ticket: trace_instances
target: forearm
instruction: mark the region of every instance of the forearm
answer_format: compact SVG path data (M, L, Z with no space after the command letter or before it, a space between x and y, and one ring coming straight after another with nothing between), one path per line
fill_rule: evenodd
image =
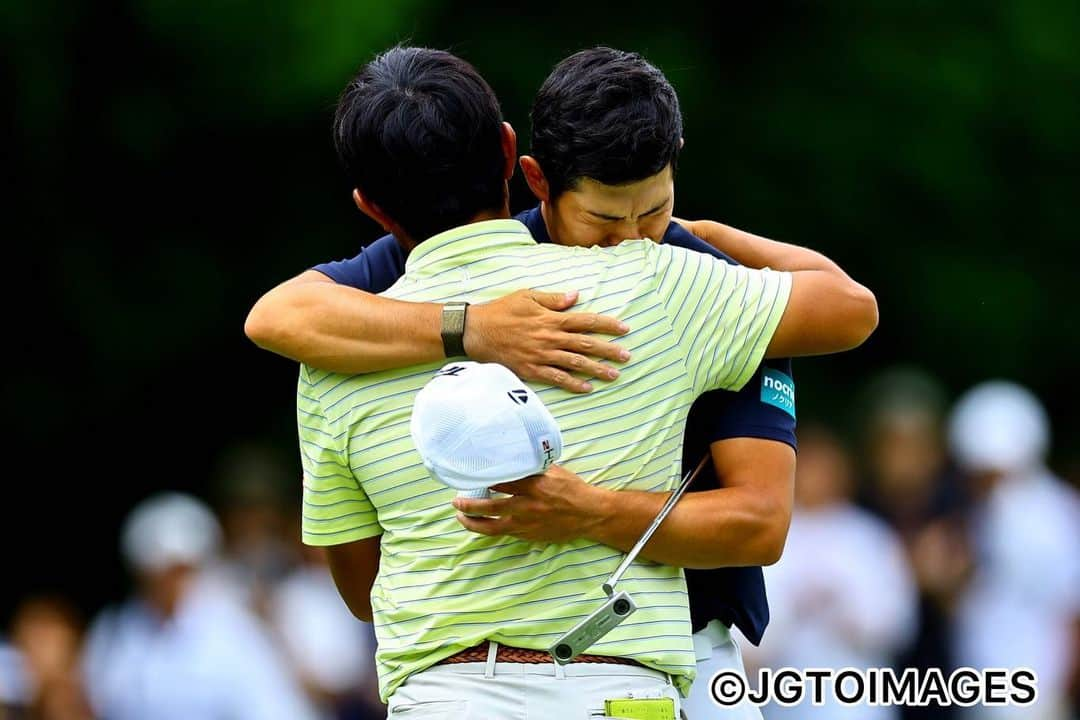
M849 350L863 343L878 325L877 301L872 292L848 276L835 262L813 250L764 238L712 221L694 221L676 220L689 231L746 267L771 269L793 273L793 291L787 307L795 308L799 316L797 321L782 323L766 354L769 358L825 354Z
M364 373L441 360L444 354L440 333L442 306L437 304L404 302L370 294L354 288L329 282L287 282L264 295L253 308L245 325L246 335L260 347L317 368L344 373Z
M721 482L721 489L688 493L679 501L643 550L642 557L656 562L694 568L771 564L780 557L789 527L793 500L795 453L789 445L777 441L745 437L714 441L710 447L714 471ZM608 489L591 484L565 467L553 464L545 473L492 487L506 497L486 499L457 498L452 502L459 512L458 519L469 530L491 536L509 535L532 542L562 543L582 538L625 551L630 550L655 519L670 493Z
M370 585L366 591L361 587L357 587L337 581L337 576L334 576L335 584L344 603L354 617L365 622L373 622L373 610L370 595Z
M371 593L379 568L381 548L381 536L375 537L327 548L326 553L327 563L333 580L344 602L356 618L367 622L372 622L373 612L371 601Z
M708 220L692 221L677 220L689 231L746 267L759 268L768 267L772 269L784 271L817 270L836 273L847 277L841 267L821 253L804 247L768 239L718 222Z
M355 374L441 361L445 356L441 334L443 305L438 304L403 302L337 284L318 271L309 270L269 291L254 306L245 322L245 333L257 346L320 369ZM550 383L572 392L588 392L592 385L574 373L611 381L619 374L600 360L627 361L630 355L615 343L599 339L598 335L622 335L630 330L616 318L589 313L565 313L577 300L577 292L541 292L523 288L490 302L469 306L462 343L468 357L478 362L498 362L524 380Z
M783 507L750 487L734 487L698 492L690 492L682 497L642 551L640 557L656 562L682 567L707 569L720 567L771 564L778 559L786 536L787 522L777 522L784 514ZM610 491L599 489L595 502L599 519L587 536L591 540L626 551L634 545L653 521L669 494L637 491Z

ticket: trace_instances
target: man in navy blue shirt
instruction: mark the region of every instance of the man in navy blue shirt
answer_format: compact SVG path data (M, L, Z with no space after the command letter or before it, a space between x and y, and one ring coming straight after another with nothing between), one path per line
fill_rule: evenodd
M525 178L541 204L518 215L537 241L577 245L612 245L625 238L650 237L735 262L713 244L720 245L746 265L784 270L813 270L841 275L856 293L868 293L825 257L804 249L765 240L716 223L672 221L674 168L682 140L677 97L662 73L637 55L596 47L560 62L542 87L533 110L533 156L520 159ZM714 391L701 396L690 411L684 445L684 467L691 468L707 453L713 466L697 480L696 492L684 498L657 535L700 528L700 544L672 563L688 567L687 576L693 627L700 660L719 652L722 666L742 667L737 648L726 631L734 624L753 644L759 642L769 619L761 566L779 558L789 524L795 459L795 405L790 359L769 359L740 393ZM246 330L257 344L289 357L341 372L363 372L430 361L440 356L433 340L439 309L374 297L403 275L407 256L389 234L377 240L352 259L320 265L265 295L253 309ZM571 369L608 382L616 376L585 355L621 361L616 345L570 333L589 330L615 335L626 331L598 318L551 312L571 306L572 299L515 295L505 303L502 322L485 306L469 308L464 340L467 355L503 363L526 379L545 380L571 390L588 391L588 383L565 372ZM589 510L571 506L576 475L563 471L510 484L514 497L529 500L528 511L488 520L460 516L462 523L478 533L515 535L550 541L582 534L576 526ZM858 345L873 328L862 309L836 308L824 318L812 352L834 352ZM492 514L490 501L476 500L457 506L470 514ZM754 708L727 711L723 717L761 717ZM644 527L626 526L627 545L632 545ZM559 340L533 343L538 327ZM709 677L701 677L693 692L707 696ZM625 94L611 91L618 83Z

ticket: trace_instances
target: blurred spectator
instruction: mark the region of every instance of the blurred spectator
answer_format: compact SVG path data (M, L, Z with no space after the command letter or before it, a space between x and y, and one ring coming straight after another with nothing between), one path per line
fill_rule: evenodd
M1051 474L1044 464L1050 441L1049 421L1039 400L1025 388L1009 382L993 381L974 387L959 400L949 420L949 445L978 499L970 522L976 562L973 576L958 605L955 632L959 663L976 667L1032 668L1038 674L1039 700L1034 708L976 708L969 715L980 718L1022 718L1026 720L1063 720L1069 716L1067 696L1069 677L1075 662L1075 629L1080 612L1080 500L1076 491Z
M30 700L29 684L23 659L17 650L5 641L0 640L0 720L13 720L24 717L28 711Z
M295 526L295 519L300 513L286 501L289 484L293 479L286 469L295 464L295 460L279 458L271 449L255 444L244 444L233 448L223 458L219 468L215 492L224 534L223 553L214 570L222 574L221 579L231 583L246 603L262 617L267 617L268 605L274 585L281 581L299 561L295 548L299 530Z
M826 430L810 426L799 431L800 450L796 478L796 505L784 555L778 564L765 570L773 620L755 661L769 667L865 668L887 666L912 630L915 618L915 591L899 539L886 524L850 501L854 490L852 461L846 449ZM764 715L769 718L897 718L896 708L858 706L846 709L828 701L825 709L806 703L792 708L767 707Z
M160 720L204 718L299 719L318 717L256 617L230 593L208 579L202 572L219 551L221 531L215 517L203 503L189 496L166 492L143 501L129 514L122 531L122 554L135 575L138 593L121 607L105 610L92 624L83 662L89 697L96 713L111 720Z
M344 720L366 720L385 717L386 709L378 695L374 656L375 640L372 626L355 618L344 603L330 575L324 548L302 546L304 564L296 569L276 589L270 603L270 619L276 632L283 642L296 673L311 696L328 716Z
M903 537L914 537L929 520L954 510L959 502L956 483L946 472L946 451L942 425L946 404L945 393L935 380L918 370L897 367L878 376L868 384L862 416L865 468L868 482L863 490L867 504L886 519Z
M943 425L946 408L945 390L929 375L912 368L895 368L880 375L868 384L860 417L863 438L864 477L863 502L899 532L919 590L918 619L914 633L897 659L898 667L953 669L955 665L948 632L951 608L971 566L963 522L963 498L954 473L948 469ZM902 717L906 720L944 720L955 716L952 707L933 706L903 708Z
M23 708L27 716L40 720L80 720L90 718L91 714L83 689L78 664L82 638L82 626L73 607L63 599L48 597L35 597L24 600L16 610L11 624L12 650L10 661L18 679L20 699L14 704Z

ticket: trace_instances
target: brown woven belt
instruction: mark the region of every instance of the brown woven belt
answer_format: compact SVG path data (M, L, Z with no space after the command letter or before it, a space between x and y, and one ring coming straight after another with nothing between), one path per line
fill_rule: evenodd
M518 648L499 644L496 654L496 662L538 664L554 662L552 655L545 651ZM484 641L478 645L468 648L442 660L438 664L451 664L475 662L487 662L490 642ZM641 666L641 664L633 659L621 657L592 655L580 655L573 659L573 663L598 663Z

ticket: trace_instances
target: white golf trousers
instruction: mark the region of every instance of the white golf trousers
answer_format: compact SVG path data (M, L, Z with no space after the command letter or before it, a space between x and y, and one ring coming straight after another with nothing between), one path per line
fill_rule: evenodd
M746 675L740 650L727 627L717 620L713 620L708 626L693 636L697 662L697 676L691 688L690 697L683 701L684 712L688 720L762 720L762 713L758 708L746 700L734 707L722 707L712 700L710 689L710 681L715 674L721 671L731 671L739 673L745 681Z
M388 720L598 720L605 718L603 701L627 698L672 698L675 705L675 718L679 717L680 697L667 674L643 667L612 664L578 663L562 666L555 663L533 664L494 662L496 643L491 643L488 662L480 662L436 665L410 676L388 700Z

